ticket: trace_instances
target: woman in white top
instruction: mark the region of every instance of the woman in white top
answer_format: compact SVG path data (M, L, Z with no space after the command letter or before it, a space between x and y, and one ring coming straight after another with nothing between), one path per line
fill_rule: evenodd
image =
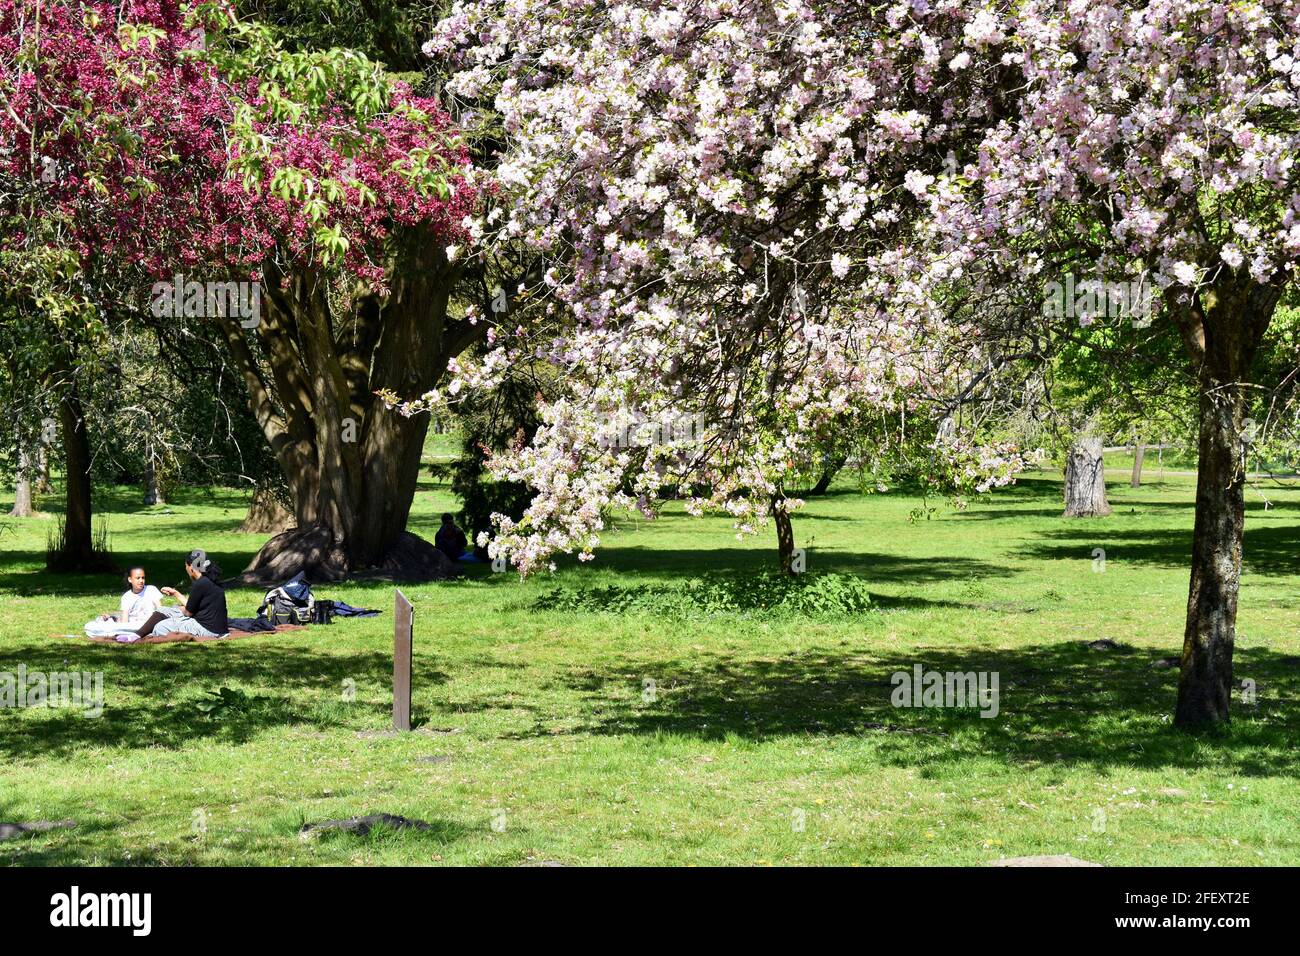
M112 636L137 630L162 608L163 595L157 588L145 583L145 573L143 567L132 567L125 578L128 588L121 598L118 612L102 615L96 620L90 622L84 627L89 637Z
M163 596L155 586L145 584L145 570L141 567L133 567L128 573L126 579L128 589L121 597L119 612L111 617L115 620L132 628L139 627L149 617L162 606Z

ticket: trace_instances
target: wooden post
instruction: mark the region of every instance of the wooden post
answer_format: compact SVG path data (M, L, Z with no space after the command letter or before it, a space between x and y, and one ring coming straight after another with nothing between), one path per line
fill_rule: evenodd
M1136 488L1140 487L1145 449L1145 444L1139 441L1134 445L1134 463L1131 478L1131 487Z
M393 682L393 725L395 730L406 731L411 730L411 679L413 636L413 606L400 590L395 590L395 618Z

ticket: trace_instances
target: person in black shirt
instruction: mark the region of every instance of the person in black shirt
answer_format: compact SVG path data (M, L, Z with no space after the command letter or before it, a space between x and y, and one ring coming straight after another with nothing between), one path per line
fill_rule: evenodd
M220 568L200 549L196 549L186 558L185 571L193 582L188 599L174 588L161 588L162 593L182 601L182 606L169 617L154 626L152 634L158 636L179 632L204 637L220 637L229 633L226 598L220 579Z
M442 524L435 536L435 547L442 552L453 562L458 561L465 552L467 541L465 534L456 526L453 517L450 513L443 513L442 518Z

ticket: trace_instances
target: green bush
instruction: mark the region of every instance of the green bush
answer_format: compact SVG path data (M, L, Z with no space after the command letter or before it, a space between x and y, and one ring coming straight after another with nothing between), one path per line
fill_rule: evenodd
M766 571L755 574L728 573L691 578L678 585L640 585L632 587L609 586L576 588L561 586L551 589L534 602L535 609L623 614L632 613L681 616L727 614L824 616L831 617L857 614L871 609L871 598L865 581L852 575L833 573L794 575Z

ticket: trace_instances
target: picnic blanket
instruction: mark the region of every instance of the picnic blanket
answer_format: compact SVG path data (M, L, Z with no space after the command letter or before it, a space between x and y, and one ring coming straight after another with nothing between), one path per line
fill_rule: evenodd
M119 642L113 637L87 638L90 642L123 646L135 646L147 644L158 644L188 642L206 643L211 642L222 642L273 633L268 631L247 632L233 629L227 637L201 637L184 633L171 633L166 635L145 637L130 643ZM305 625L282 624L275 627L275 633L307 629ZM59 638L65 635L51 635Z

